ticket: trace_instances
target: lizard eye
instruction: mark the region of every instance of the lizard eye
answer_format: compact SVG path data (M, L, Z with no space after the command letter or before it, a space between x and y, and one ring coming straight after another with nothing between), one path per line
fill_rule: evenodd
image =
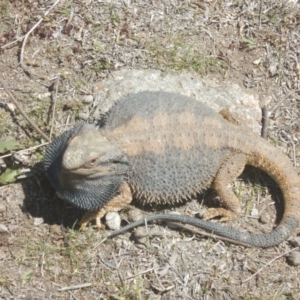
M95 157L94 159L92 159L89 163L90 166L94 166L96 164L97 160Z

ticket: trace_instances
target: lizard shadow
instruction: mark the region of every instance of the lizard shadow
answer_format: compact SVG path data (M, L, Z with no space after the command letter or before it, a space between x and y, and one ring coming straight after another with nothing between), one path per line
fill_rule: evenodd
M236 186L235 191L241 203L242 215L250 216L251 210L255 207L263 216L265 209L269 215L274 216L275 222L277 225L282 218L284 211L284 202L281 190L276 182L265 172L257 168L250 166L246 166L242 174L238 177L236 182L242 182L244 186L240 188ZM214 189L210 188L206 192L202 200L203 205L210 207L220 207L221 205L216 192Z
M57 197L54 189L43 171L42 163L37 163L32 168L35 174L35 175L21 182L25 196L22 208L23 212L28 214L35 218L43 218L44 223L51 225L56 224L66 227L72 228L77 227L77 222L81 219L85 212L83 209L77 208L63 200Z
M282 192L277 183L265 172L257 168L250 166L246 166L245 171L240 178L245 182L249 182L251 184L253 191L257 190L263 198L270 201L263 203L259 205L265 207L269 213L274 213L275 224L278 224L281 220L283 216L284 212L284 201ZM252 201L258 206L257 200L252 197ZM274 208L272 212L272 203L274 203ZM270 212L267 207L267 205L270 209Z
M42 163L38 163L32 168L37 171L37 175L31 177L21 182L25 196L22 209L26 213L36 218L43 218L45 224L57 224L66 227L78 229L78 222L86 212L85 210L78 208L57 197L54 189L43 171ZM263 193L266 186L272 199L275 203L275 218L277 223L281 220L284 209L284 204L281 192L277 184L264 172L253 167L247 166L239 179L247 183L254 189L262 189ZM148 213L158 213L164 210L178 208L185 206L187 201L170 205L171 204L158 204L152 205L148 204L144 204L134 200L132 205ZM209 188L197 197L198 201L206 207L219 207L220 203L218 200L218 196L213 188ZM252 199L255 197L251 194L244 197L249 199L242 199L241 207L247 206L250 201L256 204L256 199ZM246 204L242 202L245 200Z

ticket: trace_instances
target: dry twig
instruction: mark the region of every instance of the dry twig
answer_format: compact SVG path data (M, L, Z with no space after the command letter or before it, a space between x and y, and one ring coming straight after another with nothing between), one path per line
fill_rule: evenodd
M20 57L20 58L19 62L22 68L24 69L23 63L24 51L27 40L29 36L42 21L43 21L44 17L46 17L54 7L58 4L60 0L56 0L52 6L45 12L43 17L41 17L35 25L28 31L24 37L21 48ZM25 69L27 72L26 68Z
M55 83L55 92L53 96L53 100L52 117L51 124L50 135L50 139L51 141L53 130L54 122L56 106L57 98L58 89L60 76L58 74L58 76Z
M270 261L262 267L256 272L249 277L242 282L244 283L248 281L258 274L259 273L265 268L271 264L276 260L286 255L295 250L299 249L299 247L298 247L287 251L280 255L276 257Z
M11 93L6 84L2 78L0 78L0 83L8 95L19 110L20 112L32 127L44 138L49 142L50 142L50 140L48 136L40 130L40 129L29 117L23 109L19 102L17 100L12 93Z
M4 45L0 47L0 49L4 49L17 43L23 40L25 36L25 35L21 37L19 37L15 40Z
M153 268L148 269L146 270L133 275L126 278L125 277L125 281L136 277L147 273L152 271L156 269Z
M10 153L0 156L0 160L1 159L12 156L12 155L17 154L18 154L29 151L45 146L49 144L48 142L44 143L43 143L29 148L20 150L12 153Z
M69 286L64 287L58 290L59 291L66 291L70 290L79 289L92 286L92 283L84 283L82 284L81 284Z
M289 93L289 94L284 97L271 109L270 114L274 113L279 106L286 100L291 96L293 96L295 93L300 91L300 89L296 89L298 90L294 90Z

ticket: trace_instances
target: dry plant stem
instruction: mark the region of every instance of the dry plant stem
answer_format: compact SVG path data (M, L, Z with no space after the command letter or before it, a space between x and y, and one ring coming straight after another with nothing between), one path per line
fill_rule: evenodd
M19 110L24 117L37 132L44 138L49 142L50 142L50 140L48 136L40 130L37 125L33 122L22 108L18 101L17 100L14 96L9 90L6 84L3 80L4 79L0 78L0 83L4 89L5 91L8 95Z
M107 240L109 236L107 237L106 237L96 244L92 249L93 250L95 250L97 248Z
M292 91L278 102L271 110L270 113L271 114L276 111L277 108L287 99L291 96L295 94L295 93L300 91L300 89L299 89Z
M55 83L55 93L53 97L53 101L52 118L51 122L50 137L50 141L52 137L54 123L55 115L56 105L58 89L60 76L58 76Z
M115 265L112 264L105 259L101 254L102 253L99 253L99 257L102 263L106 266L113 269L118 269L119 266L117 264Z
M1 159L12 156L12 155L22 153L28 151L29 151L45 146L49 144L48 142L44 143L43 143L39 145L38 145L25 149L20 150L13 153L5 154L7 155L0 156L0 160Z
M24 37L23 35L22 37L20 37L15 40L4 45L0 47L0 49L4 49L19 42L20 41L22 41Z
M84 283L82 284L81 284L70 286L65 287L58 290L59 291L65 291L70 290L79 289L92 286L92 283Z
M293 162L295 168L297 166L296 157L296 150L295 143L292 143L293 149Z
M268 266L276 260L290 253L295 250L297 250L300 248L298 247L287 251L280 255L276 257L270 261L265 265L262 267L256 272L242 282L243 283L247 282L248 281L258 274L259 273L266 267Z
M133 275L126 278L124 279L127 280L128 280L136 277L147 273L152 271L156 269L152 268L149 268L151 269L148 269L139 273Z
M27 40L29 36L35 29L43 20L45 16L47 16L52 9L58 4L60 0L57 0L44 14L44 17L41 17L35 25L28 31L24 37L22 44L20 55L20 63L21 67L23 67L23 63L24 51Z

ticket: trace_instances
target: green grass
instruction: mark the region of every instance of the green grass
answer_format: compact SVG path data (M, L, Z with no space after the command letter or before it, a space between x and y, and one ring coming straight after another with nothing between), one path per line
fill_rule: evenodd
M159 38L146 44L146 49L151 52L152 60L156 67L161 68L166 68L169 70L176 72L180 72L184 70L190 71L192 70L201 75L205 75L216 70L224 75L229 66L224 60L220 59L216 56L209 53L203 53L202 49L199 47L199 43L194 43L190 41L190 38L187 33L181 33L177 35L170 35L162 42L160 38Z
M0 15L5 16L5 15L8 11L9 5L9 1L7 0L0 0Z

